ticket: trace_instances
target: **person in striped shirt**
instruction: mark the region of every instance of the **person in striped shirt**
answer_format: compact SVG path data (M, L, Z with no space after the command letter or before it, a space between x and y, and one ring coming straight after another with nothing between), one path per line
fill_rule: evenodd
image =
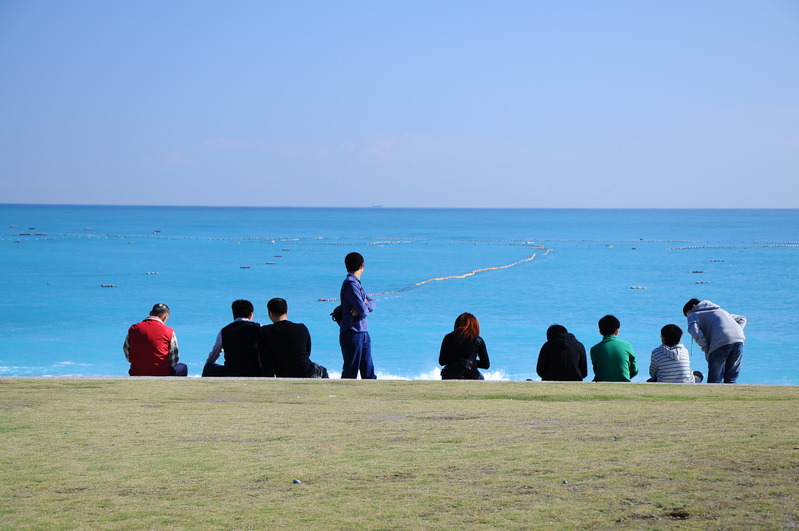
M651 378L647 381L654 382L677 383L694 383L701 382L704 376L700 373L691 371L690 364L690 356L688 351L680 342L683 332L677 325L669 324L661 328L661 345L652 351L649 371Z

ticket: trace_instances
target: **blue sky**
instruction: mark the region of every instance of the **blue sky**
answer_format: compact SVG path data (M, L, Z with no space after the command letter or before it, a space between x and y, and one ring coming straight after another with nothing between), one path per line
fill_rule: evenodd
M0 0L0 202L45 203L297 206L476 207L798 208L799 204L799 2L794 0L708 1L352 1L175 1Z

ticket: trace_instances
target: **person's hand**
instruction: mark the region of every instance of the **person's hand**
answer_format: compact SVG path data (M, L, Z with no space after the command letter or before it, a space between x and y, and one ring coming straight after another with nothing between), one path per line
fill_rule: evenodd
M351 310L351 314L353 317L357 317L359 314L353 307Z

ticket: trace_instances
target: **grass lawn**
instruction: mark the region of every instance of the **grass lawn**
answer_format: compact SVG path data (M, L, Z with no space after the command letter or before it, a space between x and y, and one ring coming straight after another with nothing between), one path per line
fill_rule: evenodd
M0 387L0 528L200 528L204 529L297 528L399 529L404 528L714 528L799 528L799 387L511 382L331 381L246 379L37 379L1 378Z

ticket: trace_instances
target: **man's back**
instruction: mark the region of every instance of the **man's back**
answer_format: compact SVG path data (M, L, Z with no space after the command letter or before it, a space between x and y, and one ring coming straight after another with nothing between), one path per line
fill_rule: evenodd
M603 336L602 341L591 348L590 353L595 375L594 381L627 382L639 372L632 347L628 342L621 340L615 335Z
M259 323L247 320L236 320L223 328L221 331L225 362L224 361L225 375L233 377L249 377L260 376L260 366L257 343L258 332L260 327Z
M310 360L311 344L311 338L307 328L304 324L283 320L260 328L258 343L261 363L267 376L271 369L276 377L289 377L302 378L311 377L313 370L313 364Z
M171 374L172 368L169 357L170 347L174 332L172 328L169 327L156 318L149 317L143 321L132 325L129 329L127 339L129 360L131 365L129 373L132 376L167 376Z

